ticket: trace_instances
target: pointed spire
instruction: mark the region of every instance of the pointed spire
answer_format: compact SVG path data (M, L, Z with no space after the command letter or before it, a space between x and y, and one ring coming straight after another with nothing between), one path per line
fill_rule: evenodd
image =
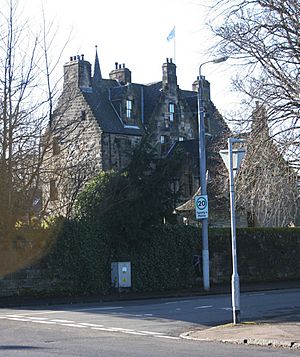
M94 73L93 78L94 82L96 82L97 83L100 79L101 81L102 77L100 67L98 55L97 49L97 45L95 46L96 50L95 60L94 67Z

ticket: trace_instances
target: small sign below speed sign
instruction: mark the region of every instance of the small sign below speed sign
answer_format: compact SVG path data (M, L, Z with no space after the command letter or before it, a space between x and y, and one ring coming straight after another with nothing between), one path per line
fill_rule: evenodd
M208 199L207 195L203 195L199 196L195 196L195 205L196 219L207 219L208 217Z

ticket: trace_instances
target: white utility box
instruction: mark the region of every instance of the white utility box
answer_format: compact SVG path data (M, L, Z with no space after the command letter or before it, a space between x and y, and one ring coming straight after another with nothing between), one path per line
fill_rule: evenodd
M111 263L111 273L112 287L117 288L127 288L131 287L131 262L115 262Z

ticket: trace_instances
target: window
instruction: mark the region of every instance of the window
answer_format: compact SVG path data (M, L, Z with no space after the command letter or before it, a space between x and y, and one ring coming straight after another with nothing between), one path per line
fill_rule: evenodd
M174 120L175 107L174 103L169 103L169 118L170 122L173 122Z
M130 119L131 117L132 119L132 100L127 99L126 102L126 117Z
M179 136L179 141L184 141L184 137L183 136Z
M56 183L54 179L51 179L50 182L50 201L53 201L58 200L58 191L56 185Z
M161 153L162 155L166 154L169 148L169 144L170 140L169 136L165 135L161 135L160 137L161 149Z

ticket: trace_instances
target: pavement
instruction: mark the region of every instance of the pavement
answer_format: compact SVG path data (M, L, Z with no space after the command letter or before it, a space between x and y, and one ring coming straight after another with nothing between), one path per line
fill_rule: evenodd
M254 345L270 347L283 348L294 350L300 350L300 313L284 316L280 316L280 319L276 318L271 318L266 320L246 321L235 325L231 323L207 328L202 326L195 330L186 332L181 335L182 338L201 341L207 341L249 345ZM241 291L247 292L250 291L273 290L285 289L300 288L300 280L295 281L275 282L255 284L257 283L241 286Z
M187 332L181 335L182 338L201 341L209 341L248 345L255 345L280 348L286 348L296 350L300 350L300 322L289 322L280 323L270 320L265 322L247 322L235 325L231 324L221 325L214 327L196 330ZM300 321L300 314L298 320Z
M285 348L297 351L300 350L300 314L297 310L297 313L284 316L280 316L280 319L274 318L265 320L251 321L245 321L235 325L231 323L207 328L202 326L195 330L186 332L181 335L181 338L200 341L216 341L226 343L249 345L255 345L280 348ZM179 297L230 293L230 286L219 286L211 287L210 292L205 292L201 289L182 291L159 293L134 294L129 292L117 293L100 298L104 302L113 301L146 299L168 297ZM84 297L72 297L44 298L40 299L27 297L13 297L0 298L0 307L6 307L30 305L48 305L68 303L90 302L95 301L99 302L99 296ZM289 289L300 288L300 280L293 281L273 282L268 283L266 282L241 285L241 292Z

